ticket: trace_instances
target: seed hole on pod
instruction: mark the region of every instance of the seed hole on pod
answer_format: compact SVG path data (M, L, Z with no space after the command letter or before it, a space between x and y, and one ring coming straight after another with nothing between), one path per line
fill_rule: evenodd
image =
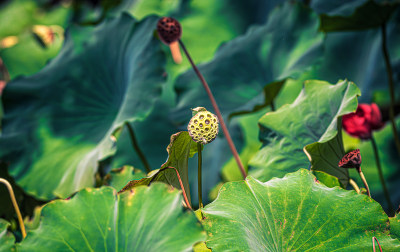
M203 129L202 131L201 129L200 133L204 133Z
M213 119L213 122L216 123L216 119Z
M194 129L194 127L195 126L191 125L191 128Z
M199 118L201 121L204 117L204 115L200 115Z
M201 123L198 125L201 127L203 127L203 124Z
M209 124L210 122L207 118L205 121L205 124Z
M212 117L211 114L207 114L207 117L210 118Z
M209 131L210 130L207 126L205 129L205 131Z
M198 131L201 129L197 128L195 129Z
M194 123L197 124L198 122L197 118L196 120L195 118Z

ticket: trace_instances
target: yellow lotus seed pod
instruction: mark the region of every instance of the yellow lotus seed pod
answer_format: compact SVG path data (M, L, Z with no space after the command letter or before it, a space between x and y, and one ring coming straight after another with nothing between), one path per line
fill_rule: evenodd
M191 119L188 125L188 130L189 134L194 141L198 143L206 144L212 142L216 137L218 133L219 129L219 122L217 116L208 111L200 111L195 114Z

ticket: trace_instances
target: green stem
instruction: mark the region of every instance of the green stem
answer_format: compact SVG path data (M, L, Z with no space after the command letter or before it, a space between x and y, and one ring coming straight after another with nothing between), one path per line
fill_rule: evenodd
M371 136L371 141L375 157L376 164L378 171L379 176L387 203L388 203L388 209L390 213L393 213L394 209L393 205L391 201L389 192L386 185L382 169L380 159L376 142L373 136Z
M360 189L356 182L352 179L349 179L349 183L354 189L359 195L360 193Z
M145 156L140 148L138 143L133 129L129 122L125 122L125 124L127 127L130 137L132 145L134 149L138 155L145 168L147 173L149 173L151 170L150 166Z
M382 24L382 49L384 57L387 72L389 88L390 97L390 101L389 116L391 122L394 139L399 156L400 154L400 142L396 125L395 120L395 114L394 110L395 102L395 92L394 88L393 71L390 62L390 58L389 53L387 48L386 35L386 23Z
M198 77L204 88L211 102L217 116L223 132L227 141L231 151L235 159L238 166L243 177L243 179L247 177L246 172L242 163L239 155L233 142L226 125L224 121L221 113L214 97L209 87L209 86L201 73L197 67L194 63L191 57L184 44L180 39L179 43L182 48L192 67Z
M367 191L368 196L371 197L370 190L365 177L362 171L361 172L361 167L357 169L358 172L361 179L362 180L365 187Z
M18 220L20 227L23 239L26 237L26 232L23 220L14 194L11 184L6 180L2 178L0 178L0 183L3 183L7 188L9 192L12 203L14 207L15 211L17 215Z
M201 143L197 143L198 155L198 191L199 205L199 209L203 208L202 197L202 148Z

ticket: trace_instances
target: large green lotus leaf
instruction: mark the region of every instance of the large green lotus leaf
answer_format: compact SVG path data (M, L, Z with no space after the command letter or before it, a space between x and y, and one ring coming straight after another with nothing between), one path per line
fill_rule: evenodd
M340 116L351 112L355 110L357 106L357 98L360 94L359 90L353 83L346 81L341 81L334 85L321 81L312 80L305 82L303 90L292 104L283 106L275 112L270 112L265 115L259 120L260 128L260 136L264 145L256 155L251 159L249 164L251 167L249 174L262 181L267 181L273 177L282 177L287 173L295 171L301 168L306 168L310 165L306 155L303 151L303 148L308 145L316 155L311 154L311 159L320 160L318 167L314 167L315 170L323 171L334 176L338 177L341 183L346 187L348 180L348 171L337 166L332 165L341 158L339 153L343 153L340 137L337 133L337 123ZM312 152L309 148L307 152Z
M179 132L171 136L170 143L167 148L168 155L168 159L160 168L149 173L147 177L130 181L120 191L125 191L130 190L138 186L145 185L150 185L150 183L157 181L166 183L171 185L181 190L181 186L177 174L175 170L168 167L174 167L178 171L188 198L190 202L190 191L188 173L188 159L194 155L197 151L197 144L193 141L188 132L184 131L185 132Z
M314 13L299 3L286 2L284 5L271 12L267 22L263 25L255 26L248 30L246 34L228 42L222 45L216 53L214 58L211 62L198 66L211 88L222 112L227 116L234 112L251 111L254 107L265 103L263 89L266 84L282 80L291 76L295 76L307 69L318 59L321 53L322 33L318 33L318 18ZM191 69L177 78L175 85L178 101L177 107L174 117L178 122L184 121L186 111L196 103L211 108L211 104L201 84Z
M225 251L229 250L246 251L372 251L372 237L376 236L384 249L388 251L395 251L400 249L400 240L390 238L388 225L389 219L378 203L365 195L360 195L353 191L347 191L338 187L330 188L315 181L315 177L308 170L302 169L281 179L276 178L264 183L258 181L250 176L244 181L226 183L221 189L217 199L205 207L203 225L208 235L206 245L214 251Z
M43 208L40 226L35 230L28 232L27 237L17 246L19 251L45 251L50 249L56 251L190 251L193 245L197 242L204 240L205 235L193 212L183 211L181 204L182 199L181 194L178 190L171 190L166 184L156 183L149 187L139 187L130 192L117 195L114 189L107 187L96 189L85 189L81 191L70 200L57 200L48 204Z
M3 252L9 251L13 251L15 240L15 239L14 235L13 235L7 231L7 229L10 225L8 222L2 219L0 219L0 251L5 251Z
M390 232L392 236L400 240L400 214L397 214L395 217L389 218L390 222Z
M48 199L56 196L66 197L84 187L93 185L98 162L113 153L115 144L111 136L124 122L140 120L147 116L160 93L163 80L164 55L157 40L152 34L158 17L149 17L138 23L128 15L123 15L117 18L109 19L97 27L72 27L67 34L65 45L59 55L39 73L30 77L18 78L8 84L3 93L4 114L2 135L0 140L1 150L1 158L11 162L9 169L10 173L25 190L39 198Z
M367 1L366 3L360 6L356 9L352 15L348 16L330 16L326 14L321 14L321 24L320 29L326 32L339 31L361 30L366 29L377 28L386 22L397 7L400 2L394 3L387 3L379 4L373 1Z

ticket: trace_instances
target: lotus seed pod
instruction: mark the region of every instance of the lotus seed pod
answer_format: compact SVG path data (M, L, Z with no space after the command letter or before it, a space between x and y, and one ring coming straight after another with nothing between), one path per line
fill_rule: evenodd
M160 38L162 42L168 45L180 39L182 32L181 26L179 22L175 19L170 17L163 17L158 21L157 26L157 31Z
M189 134L194 141L198 143L205 144L212 142L216 137L218 133L219 129L219 122L217 116L208 111L200 111L192 117L188 125L188 130Z
M361 156L359 148L346 154L340 161L338 165L339 167L344 168L356 168L358 169L361 165Z

